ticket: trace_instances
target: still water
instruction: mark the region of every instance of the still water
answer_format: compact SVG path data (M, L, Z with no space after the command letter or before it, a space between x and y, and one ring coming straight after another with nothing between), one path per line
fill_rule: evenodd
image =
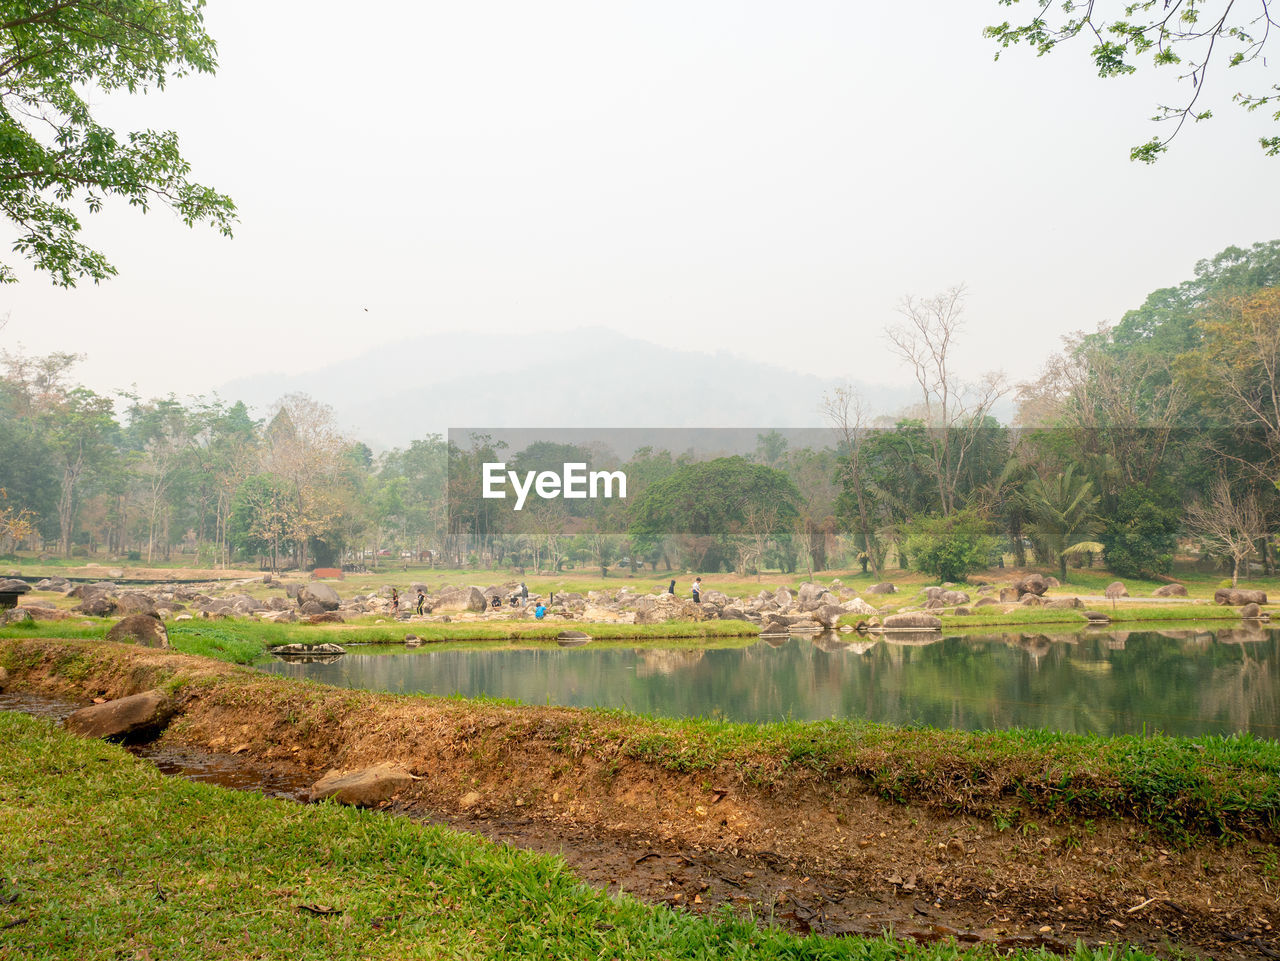
M1184 735L1246 731L1263 738L1280 739L1280 630L1268 628L1196 630L948 637L929 643L905 643L843 635L762 640L747 646L683 650L593 643L579 648L419 650L374 655L358 647L332 664L272 662L258 665L264 671L340 686L403 693L499 697L529 704L619 708L667 717L708 717L750 722L843 718L971 730L1027 727L1106 734L1156 732Z

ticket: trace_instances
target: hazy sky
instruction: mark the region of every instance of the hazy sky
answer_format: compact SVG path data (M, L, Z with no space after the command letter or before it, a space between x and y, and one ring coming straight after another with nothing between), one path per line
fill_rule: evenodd
M0 292L4 346L86 352L81 378L101 390L136 383L145 394L202 392L243 374L317 368L340 356L443 331L550 331L601 325L669 345L728 351L828 377L905 382L881 335L904 294L927 296L963 281L970 291L962 356L968 371L1002 368L1015 378L1033 375L1064 333L1118 318L1153 289L1186 280L1196 261L1223 248L1280 237L1280 159L1265 159L1256 143L1267 122L1226 102L1241 82L1218 73L1215 120L1185 131L1156 166L1130 163L1127 148L1165 129L1147 122L1158 99L1180 97L1171 73L1098 81L1081 45L1042 59L1018 49L996 63L982 27L1007 15L993 0L872 5L843 2L387 2L375 8L320 0L306 4L209 0L207 23L220 48L219 74L174 82L162 96L98 99L110 124L178 129L196 178L234 196L242 219L234 240L183 227L168 211L119 208L87 220L86 238L109 254L121 276L67 292L30 273ZM422 350L422 364L458 363Z

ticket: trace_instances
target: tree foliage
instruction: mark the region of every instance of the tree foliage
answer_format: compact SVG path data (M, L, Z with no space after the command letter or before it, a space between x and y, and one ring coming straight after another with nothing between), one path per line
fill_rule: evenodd
M214 41L204 31L202 0L10 0L0 7L0 210L17 232L11 248L48 274L56 285L71 286L84 277L97 282L117 272L104 255L81 242L77 205L97 213L111 196L145 210L157 202L172 209L188 226L207 221L228 236L236 217L232 199L189 179L190 166L180 153L177 135L171 131L141 130L120 134L95 120L92 101L94 91L135 93L164 88L167 80L193 72L212 73L216 66ZM12 266L0 262L0 283L17 280Z
M1201 97L1220 71L1264 60L1264 55L1271 28L1278 26L1268 0L1069 0L1028 0L1026 7L1034 10L1029 19L988 26L984 32L1004 48L1025 43L1044 56L1059 45L1082 37L1092 44L1090 55L1100 77L1109 78L1135 73L1139 60L1150 58L1151 66L1170 69L1188 92L1180 103L1158 105L1155 120L1174 122L1172 133L1132 147L1130 158L1150 163L1159 157L1188 120L1208 120L1212 111L1201 104ZM1238 91L1231 98L1249 111L1280 106L1280 84L1261 91ZM1280 154L1280 136L1260 138L1267 155ZM1023 0L998 0L1002 7L1017 7ZM1280 120L1280 109L1273 116Z
M923 516L915 518L907 527L905 546L914 566L919 570L935 577L940 581L963 581L969 573L987 567L991 557L997 546L997 540L989 532L989 524L974 509L963 509L944 516Z

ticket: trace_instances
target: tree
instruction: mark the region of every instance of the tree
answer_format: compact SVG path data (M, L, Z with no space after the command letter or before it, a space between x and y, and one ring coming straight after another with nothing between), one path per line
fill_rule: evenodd
M1222 550L1233 559L1232 586L1237 586L1241 563L1254 553L1255 543L1265 532L1264 516L1255 494L1251 492L1242 494L1233 491L1230 482L1220 475L1213 485L1208 503L1198 500L1189 505L1186 511L1186 521L1188 529L1212 547Z
M961 327L965 292L962 284L929 298L919 299L907 295L898 309L907 322L888 329L886 333L896 353L909 364L921 392L921 411L932 453L930 468L938 490L941 512L945 516L957 509L957 492L966 470L966 458L983 430L989 426L988 412L1006 391L1002 376L990 373L977 385L967 385L960 381L951 367L951 350L953 341Z
M885 553L878 541L872 515L871 500L864 477L864 460L863 447L867 436L866 413L861 396L851 387L846 385L823 397L822 411L837 436L837 440L842 486L846 492L851 492L856 509L856 519L864 553L876 577L881 578Z
M1095 512L1099 500L1088 480L1075 474L1074 465L1069 465L1064 471L1047 480L1034 476L1026 485L1023 496L1031 517L1030 531L1033 541L1047 557L1057 557L1061 581L1067 581L1067 558L1070 554L1088 550L1098 550L1101 546L1091 541L1102 525Z
M1216 0L1114 0L1110 3L1093 0L1030 0L1035 12L1029 21L1014 25L1007 21L985 28L985 35L998 41L1002 49L1023 43L1033 46L1040 56L1051 52L1060 44L1084 36L1093 41L1091 55L1100 77L1107 78L1136 73L1135 59L1149 55L1155 67L1173 67L1179 81L1190 81L1190 91L1180 104L1159 104L1154 121L1174 121L1174 130L1165 138L1156 137L1131 149L1131 159L1154 162L1189 119L1201 122L1212 115L1198 103L1209 84L1209 72L1265 60L1263 56L1271 28L1279 25L1271 10L1271 0ZM1232 99L1250 111L1280 102L1280 84L1262 93L1236 92ZM1280 136L1259 139L1266 155L1280 154ZM998 0L1002 6L1013 7L1021 0ZM1273 117L1280 121L1280 109Z
M95 121L92 108L93 93L123 90L132 93L163 88L168 80L194 72L211 74L216 66L214 41L203 31L203 0L12 0L0 8L0 210L18 232L12 247L60 285L69 287L85 276L97 282L117 272L102 254L79 241L81 224L71 205L78 200L91 212L99 212L108 197L118 197L145 211L156 202L169 207L188 225L206 221L229 236L236 216L232 199L188 179L190 167L180 154L177 135L171 131L138 130L121 135ZM18 279L10 266L0 262L0 284Z
M1204 340L1200 347L1177 358L1176 369L1223 423L1248 437L1266 451L1266 458L1242 457L1234 459L1270 478L1280 466L1280 286L1265 288L1247 296L1232 297L1210 309L1198 324Z
M1116 575L1127 577L1147 577L1167 573L1171 570L1181 516L1175 499L1163 490L1139 486L1128 487L1121 495L1115 508L1107 514L1101 535L1107 567Z
M964 580L969 572L986 567L997 545L996 539L989 534L987 522L972 509L963 509L944 516L924 516L915 518L908 527L906 538L906 548L917 570L933 575L941 582Z

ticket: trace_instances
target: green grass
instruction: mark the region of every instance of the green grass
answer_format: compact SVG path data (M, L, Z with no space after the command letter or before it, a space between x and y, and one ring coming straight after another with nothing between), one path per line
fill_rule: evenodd
M1055 956L1038 949L1007 954L1002 950L860 938L801 937L726 914L706 919L587 888L559 858L535 855L452 831L334 805L303 806L163 776L113 745L73 739L46 722L0 711L0 741L7 746L0 772L0 816L6 827L0 854L0 957L67 959L163 958L167 961L244 958L345 959L385 958L636 959L644 958L929 961L1007 957L1048 961ZM1127 947L1076 950L1076 961L1142 961L1152 956Z
M672 622L648 625L605 624L558 621L481 622L448 624L417 623L374 624L370 623L314 625L262 622L249 619L209 620L200 619L166 624L172 646L181 652L247 665L264 656L271 648L290 643L322 643L386 645L402 645L406 634L415 634L427 642L517 642L521 644L554 644L557 633L569 629L584 630L597 640L629 640L633 642L696 641L757 637L759 627L743 621ZM91 626L84 626L78 621L26 622L0 628L0 639L41 636L62 639L104 639L115 619L84 618Z

